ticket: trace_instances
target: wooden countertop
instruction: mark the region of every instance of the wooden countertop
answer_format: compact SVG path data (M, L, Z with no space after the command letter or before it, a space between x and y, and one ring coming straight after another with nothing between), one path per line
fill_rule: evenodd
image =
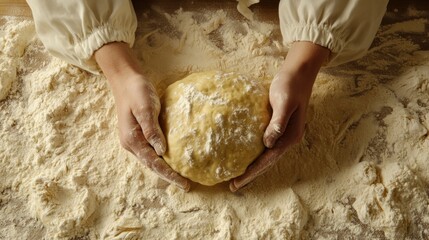
M0 16L31 16L31 12L25 0L0 0Z
M235 9L237 2L236 0L134 0L133 3L137 13L147 8L153 4L160 6L167 11L173 11L179 8L188 9L217 9L221 8L228 9ZM31 12L25 0L0 0L0 15L23 16L31 16ZM398 0L390 0L388 7L388 11L396 12L398 16L404 17L404 15L410 7L420 10L429 11L429 4L427 4L427 0L412 0L408 1ZM261 2L251 7L255 14L263 18L267 15L277 14L277 7L280 0L261 0Z

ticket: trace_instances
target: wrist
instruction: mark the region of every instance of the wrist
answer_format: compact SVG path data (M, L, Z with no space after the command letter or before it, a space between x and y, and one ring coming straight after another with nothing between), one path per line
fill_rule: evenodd
M323 64L326 62L330 54L330 50L326 48L316 44L309 42L294 42L292 45L280 70L289 74L303 76L306 80L314 81L314 80Z
M137 61L127 43L119 42L113 42L104 45L95 52L94 55L96 61L102 71L108 80L112 85L116 85L119 81L123 82L135 78L135 76L142 75L138 61Z

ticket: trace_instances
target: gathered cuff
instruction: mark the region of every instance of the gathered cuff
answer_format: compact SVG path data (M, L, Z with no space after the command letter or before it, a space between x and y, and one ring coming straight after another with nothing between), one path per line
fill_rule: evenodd
M326 66L333 66L341 64L341 62L336 62L338 54L344 50L346 43L342 33L334 31L326 26L321 25L301 24L291 24L289 25L284 25L281 29L283 37L283 41L285 46L290 46L293 42L302 41L307 41L328 48L331 52L330 56L325 65Z
M111 42L124 42L129 44L130 48L134 45L135 37L134 31L128 30L120 30L114 27L108 25L104 25L97 28L89 35L84 39L78 42L74 46L74 51L78 59L81 59L80 67L92 73L100 75L101 71L93 56L95 51L102 47L104 45Z

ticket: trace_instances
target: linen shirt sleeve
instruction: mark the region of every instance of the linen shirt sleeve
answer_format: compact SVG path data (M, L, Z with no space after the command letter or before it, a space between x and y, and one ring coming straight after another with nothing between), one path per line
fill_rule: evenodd
M387 6L388 0L281 0L279 7L280 26L283 38L284 44L289 44L296 41L309 41L327 48L331 50L331 54L327 66L333 66L355 60L365 55L372 42L379 27Z
M88 71L94 73L100 73L99 68L93 56L94 52L105 44L111 42L123 42L128 43L132 48L135 38L135 33L137 26L137 19L131 1L105 0L101 1L93 0L74 0L70 1L58 0L27 0L32 12L38 35L45 47L51 54Z

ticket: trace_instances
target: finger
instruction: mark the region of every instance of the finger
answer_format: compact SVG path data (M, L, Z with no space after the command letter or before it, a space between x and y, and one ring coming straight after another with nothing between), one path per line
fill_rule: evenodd
M143 163L146 166L158 175L162 179L177 186L186 191L186 192L190 190L190 185L189 181L185 178L181 176L176 172L160 157L156 153L150 145L143 146L138 150L136 150L136 155Z
M280 156L278 149L269 149L265 152L249 166L244 174L234 179L230 183L230 191L235 192L249 183L272 167L278 160Z
M288 98L283 94L278 94L274 93L272 97L273 107L272 105L273 110L273 114L269 124L266 129L263 138L264 145L268 148L272 148L276 142L284 133L290 117L297 107L288 102L286 98Z
M181 188L186 191L189 191L190 187L190 182L185 178L181 176L176 172L161 158L157 154L154 150L144 138L142 134L140 129L136 129L131 133L134 139L134 140L130 147L132 151L141 162L147 167L157 174L160 178Z
M159 100L157 96L154 92L150 91L149 96L150 94L150 102L140 107L133 109L133 114L140 126L145 137L150 144L155 150L158 155L163 155L166 150L166 141L159 124L158 118L160 111L160 104Z
M291 117L287 127L286 132L278 141L275 147L271 149L268 149L249 166L244 174L234 179L230 183L230 190L234 192L245 186L256 178L264 173L274 166L277 161L282 157L287 150L289 146L293 145L301 139L304 131L305 123L305 110L297 110Z

